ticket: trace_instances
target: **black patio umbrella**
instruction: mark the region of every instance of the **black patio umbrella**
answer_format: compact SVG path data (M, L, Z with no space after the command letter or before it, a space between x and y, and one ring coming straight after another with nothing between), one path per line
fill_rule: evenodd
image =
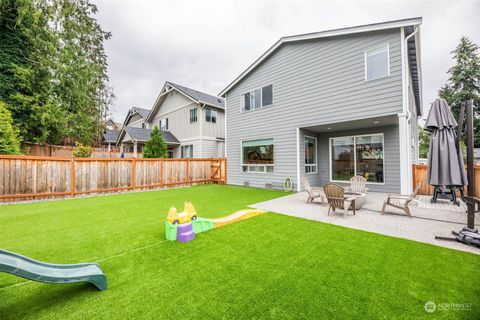
M458 143L455 129L458 125L453 115L447 102L443 99L437 99L432 104L426 123L426 129L432 132L428 158L428 184L435 186L435 193L432 201L436 201L437 196L439 192L450 194L454 202L458 204L455 195L455 191L459 189L462 190L464 186L468 185L468 181L463 160L463 156Z

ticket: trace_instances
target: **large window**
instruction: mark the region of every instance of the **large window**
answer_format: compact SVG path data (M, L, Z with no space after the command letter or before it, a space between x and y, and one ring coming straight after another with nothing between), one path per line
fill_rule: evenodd
M390 72L389 67L389 45L387 44L385 45L371 49L365 51L365 80L367 81L389 76Z
M353 176L358 175L363 176L368 182L375 183L384 183L384 143L383 134L376 134L372 135L368 135L333 138L330 139L331 175L331 180L336 181L349 181Z
M181 147L181 158L193 158L193 145L185 145Z
M194 123L197 122L197 108L194 108L190 109L190 123Z
M317 139L313 137L305 136L304 141L305 157L305 173L317 173Z
M216 123L217 115L217 110L208 108L205 109L206 116L206 120L207 122Z
M273 172L274 156L274 150L273 139L261 139L263 140L242 141L242 172Z
M268 85L249 92L242 95L242 110L245 111L257 109L273 104L273 85Z

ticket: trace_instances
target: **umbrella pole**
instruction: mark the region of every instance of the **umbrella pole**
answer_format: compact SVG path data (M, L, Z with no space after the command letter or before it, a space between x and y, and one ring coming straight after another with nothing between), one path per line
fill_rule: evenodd
M467 173L469 185L468 186L468 195L471 200L475 197L474 191L475 192L474 166L474 145L473 122L473 100L468 100L466 106L467 137ZM475 203L472 201L468 201L467 206L468 210L467 227L473 230L475 226L474 227L475 213Z

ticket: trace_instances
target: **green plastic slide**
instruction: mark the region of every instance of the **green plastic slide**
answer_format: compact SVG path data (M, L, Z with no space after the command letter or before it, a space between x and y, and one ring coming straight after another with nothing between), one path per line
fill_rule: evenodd
M92 284L98 289L103 291L107 289L107 280L105 275L97 263L64 264L51 264L42 262L11 252L4 250L0 250L0 272L4 272L35 281L48 283L61 284L80 282L88 282Z

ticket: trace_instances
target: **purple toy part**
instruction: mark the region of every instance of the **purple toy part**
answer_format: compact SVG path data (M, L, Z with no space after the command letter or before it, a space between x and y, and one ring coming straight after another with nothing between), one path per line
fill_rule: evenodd
M195 233L192 226L192 222L187 224L182 224L178 225L177 232L177 240L180 242L187 242L192 241L195 237Z

